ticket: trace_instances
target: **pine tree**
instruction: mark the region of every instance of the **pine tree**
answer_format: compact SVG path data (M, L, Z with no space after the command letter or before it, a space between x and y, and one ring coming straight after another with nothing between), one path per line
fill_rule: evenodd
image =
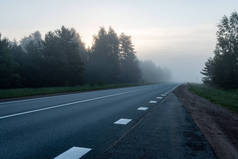
M141 73L139 68L138 61L137 56L136 58L134 47L131 40L131 37L126 35L123 33L122 33L119 40L120 42L120 57L121 75L121 80L122 82L131 83L140 81L141 77Z

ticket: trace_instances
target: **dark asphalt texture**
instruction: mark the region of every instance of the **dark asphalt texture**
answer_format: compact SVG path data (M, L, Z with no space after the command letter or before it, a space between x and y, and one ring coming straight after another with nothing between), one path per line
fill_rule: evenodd
M156 154L163 153L165 157L170 158L187 153L191 154L200 152L204 158L213 153L199 130L195 125L191 118L177 100L169 99L168 102L172 102L176 105L180 105L181 108L177 108L173 105L160 108L147 102L154 100L161 94L169 91L177 85L175 84L162 84L158 85L151 85L89 92L38 98L31 100L22 100L10 102L0 102L0 159L52 159L67 150L73 146L91 148L92 150L82 158L110 157L117 158L113 152L120 149L119 145L123 145L123 141L131 137L128 141L129 145L133 145L133 132L138 129L137 137L145 130L146 125L153 131L161 130L153 140L153 134L150 139L146 140L147 135L143 137L145 140L138 140L138 145L157 146L163 146L154 148L161 151ZM15 116L4 118L1 119L3 116L50 107L65 104L66 106ZM116 125L112 123L121 118L128 118L133 120L127 125ZM136 148L130 152L137 158L144 154ZM135 110L141 106L150 106L149 111L141 111ZM194 139L204 144L202 146L190 145ZM122 153L121 159L131 156L127 150L127 155ZM89 99L95 99L73 104L66 104ZM179 147L179 151L174 144L185 144ZM151 152L151 158L155 158L155 151ZM117 144L113 146L123 135L124 137ZM153 112L157 113L158 119L154 117ZM148 120L152 120L147 124L142 124ZM199 147L206 147L198 152ZM189 148L194 146L194 149Z
M211 147L199 129L193 121L190 115L172 92L160 103L155 105L150 110L134 128L124 137L107 150L99 155L98 155L97 159L163 159L214 159L216 158L213 151Z

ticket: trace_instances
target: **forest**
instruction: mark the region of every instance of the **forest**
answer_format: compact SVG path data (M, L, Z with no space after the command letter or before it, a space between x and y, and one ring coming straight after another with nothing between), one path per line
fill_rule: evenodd
M18 41L15 40L11 41L7 38L0 36L0 88L33 88L44 87L67 86L72 86L88 84L104 84L139 83L155 83L169 80L170 76L170 72L166 69L160 67L151 61L140 61L137 56L131 37L123 33L119 35L110 27L107 31L103 26L94 37L93 42L91 47L86 47L80 36L74 28L67 28L63 26L61 28L48 32L43 36L37 31Z

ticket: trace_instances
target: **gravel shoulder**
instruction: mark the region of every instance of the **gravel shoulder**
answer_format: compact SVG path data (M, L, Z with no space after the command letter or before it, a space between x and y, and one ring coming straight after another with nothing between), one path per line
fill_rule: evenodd
M174 92L179 99L184 105L185 107L190 113L192 117L195 122L207 139L211 145L218 159L238 159L238 114L230 111L218 105L214 104L203 98L197 95L192 93L188 90L189 86L187 85L182 85L177 88Z

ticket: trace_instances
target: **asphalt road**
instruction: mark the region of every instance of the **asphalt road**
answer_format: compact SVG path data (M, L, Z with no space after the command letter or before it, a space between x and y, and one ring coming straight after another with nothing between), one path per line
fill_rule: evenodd
M73 147L88 148L89 152L85 154L82 158L95 158L99 154L110 148L136 125L145 115L148 111L141 111L137 110L138 107L149 106L149 101L154 100L159 102L163 99L157 99L161 94L170 92L177 84L161 84L159 85L152 85L115 89L106 90L55 96L38 98L26 100L20 100L0 103L0 158L5 159L52 159L58 156L60 158L72 154L79 155L76 151L66 151ZM123 118L132 120L126 125L113 124L117 121ZM162 117L166 120L166 116ZM166 109L169 111L170 107Z
M173 93L170 93L160 102L156 104L150 104L149 106L150 108L143 118L122 138L115 144L109 148L105 151L97 155L97 159L165 159L214 159L216 158L212 149L210 145L199 129L193 121L190 114L186 110L182 104ZM96 158L93 154L91 158Z

